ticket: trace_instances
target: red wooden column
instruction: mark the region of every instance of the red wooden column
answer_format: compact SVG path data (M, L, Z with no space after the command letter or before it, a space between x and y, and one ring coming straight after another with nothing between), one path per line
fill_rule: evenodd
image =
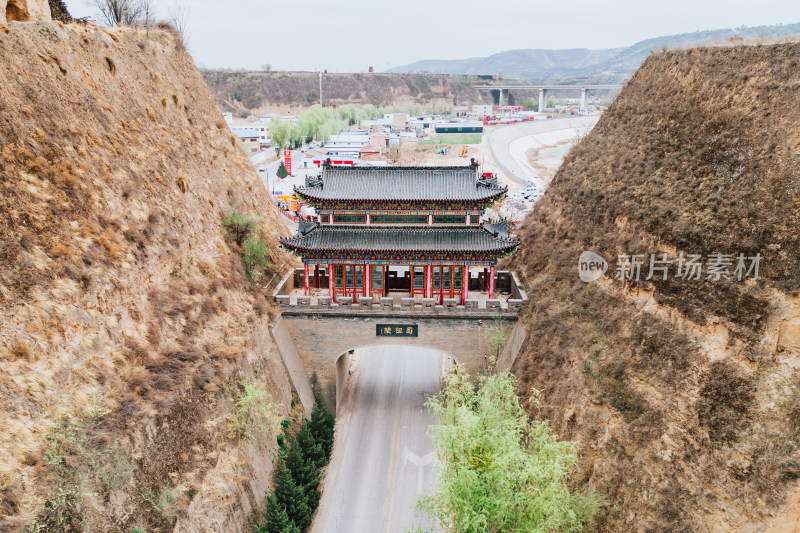
M490 266L488 297L489 299L493 298L493 296L495 285L495 266Z
M482 284L482 292L486 292L488 289L488 278L489 274L487 268L484 268Z
M309 272L309 265L308 263L304 263L304 293L307 297L310 293Z
M364 277L363 275L364 282L364 292L365 296L372 297L371 288L371 269L369 264L366 264L363 266L364 270Z
M465 305L466 300L469 287L468 288L469 282L469 266L464 264L463 269L462 290L461 305Z
M319 264L315 264L315 271L314 275L315 279L315 289L320 289L320 268Z
M432 265L426 265L425 270L425 298L432 298L432 281L433 269Z
M329 295L331 298L331 303L335 303L336 300L335 295L335 273L333 263L328 265L329 289Z

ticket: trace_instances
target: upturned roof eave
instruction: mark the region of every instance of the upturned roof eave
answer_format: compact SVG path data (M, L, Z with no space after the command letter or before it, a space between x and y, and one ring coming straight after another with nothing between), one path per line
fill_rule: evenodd
M440 202L444 203L451 202L491 201L507 193L509 189L506 187L484 196L479 196L468 198L443 198L439 197L429 198L360 198L353 197L343 198L326 198L314 195L309 192L309 188L298 188L296 185L294 189L295 194L309 201L322 202L351 201L349 202L410 202L414 203L429 202Z

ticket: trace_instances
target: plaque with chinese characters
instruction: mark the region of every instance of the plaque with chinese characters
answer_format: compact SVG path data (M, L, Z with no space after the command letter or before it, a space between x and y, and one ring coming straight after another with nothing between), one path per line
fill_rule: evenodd
M418 324L409 325L389 324L376 324L376 335L386 337L418 337Z

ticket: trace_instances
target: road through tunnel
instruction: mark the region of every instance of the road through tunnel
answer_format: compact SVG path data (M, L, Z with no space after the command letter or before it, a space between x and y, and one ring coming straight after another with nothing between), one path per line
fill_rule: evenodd
M355 348L402 344L406 346L421 347L448 353L471 374L483 372L486 368L487 356L492 350L487 329L497 325L492 318L479 319L411 316L373 317L325 316L292 315L279 318L285 324L286 336L291 338L298 361L293 365L302 368L316 394L331 412L336 412L337 396L337 381L343 379L348 357ZM520 338L520 342L507 343L506 355L501 366L509 369L526 335L518 333L522 327L517 321L510 318L500 322L508 339ZM405 335L408 328L412 328L413 336L383 335L379 329L389 326Z
M442 375L450 365L452 357L441 351L419 346L397 344L368 346L349 350L337 359L337 383L339 396L335 442L319 508L312 527L312 533L331 533L345 531L377 531L398 533L419 527L423 531L430 531L430 521L414 512L416 503L422 494L433 490L435 479L435 458L428 430L437 420L426 406L427 400L440 392Z

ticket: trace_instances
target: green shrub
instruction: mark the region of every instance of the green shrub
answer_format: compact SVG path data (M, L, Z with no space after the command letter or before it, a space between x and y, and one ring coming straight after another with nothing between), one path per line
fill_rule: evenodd
M179 510L175 502L175 496L172 490L162 487L156 491L150 490L144 491L140 494L143 500L151 505L153 509L167 518L172 519L178 516Z
M261 384L247 381L239 381L240 389L228 426L228 435L230 439L239 436L250 438L256 435L275 431L280 420L277 406L273 403L270 395Z
M135 467L121 445L117 443L109 444L102 434L101 425L102 418L110 412L101 402L100 395L96 393L92 395L85 411L76 415L67 415L56 421L45 437L47 443L43 460L49 475L56 480L57 488L43 503L42 507L25 531L31 532L62 530L80 530L81 516L81 500L86 497L97 497L101 481L110 490L120 489L129 479Z
M249 281L254 283L261 279L269 266L269 262L267 259L267 253L266 244L261 238L255 237L249 237L244 244L244 250L242 258L246 274Z
M577 444L557 441L546 421L530 420L520 404L514 376L507 372L480 378L476 387L471 376L457 368L445 378L445 385L441 395L428 402L429 409L443 422L433 429L432 441L439 459L437 488L434 494L420 500L419 507L436 519L442 532L465 533L492 531L577 531L592 518L602 505L600 497L594 494L584 495L569 488L568 483L577 462ZM536 402L536 394L530 400Z
M251 234L257 230L263 219L260 217L252 215L245 215L235 212L222 215L222 226L223 234L239 246L241 246Z
M118 490L127 485L136 467L129 459L128 455L121 446L117 444L110 449L111 453L107 459L107 463L101 470L99 476L106 487L110 490Z

